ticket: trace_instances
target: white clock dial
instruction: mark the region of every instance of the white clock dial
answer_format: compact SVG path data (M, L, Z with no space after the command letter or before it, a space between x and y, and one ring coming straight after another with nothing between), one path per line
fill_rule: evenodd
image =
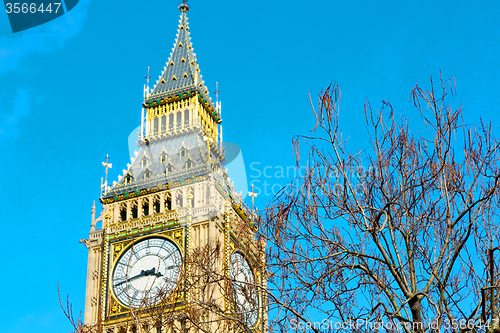
M230 274L233 281L233 295L237 310L240 314L245 322L251 327L256 325L258 318L259 301L253 273L250 266L247 261L241 253L235 252L231 257L231 265Z
M140 241L129 247L120 257L114 267L111 283L115 295L120 302L126 306L130 307L141 307L150 306L161 301L162 296L168 295L175 287L181 271L182 265L182 259L181 254L177 247L170 241L164 238L158 237L151 237Z

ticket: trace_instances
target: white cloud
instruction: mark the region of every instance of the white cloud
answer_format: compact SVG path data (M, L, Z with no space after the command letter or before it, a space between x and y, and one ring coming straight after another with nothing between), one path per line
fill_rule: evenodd
M16 33L12 33L9 25L4 22L0 25L0 82L4 83L0 85L0 145L6 140L14 138L17 134L17 126L22 118L28 115L31 109L38 106L43 99L37 92L35 87L14 87L6 80L1 78L8 73L18 69L23 64L23 70L32 71L37 69L25 66L29 57L36 55L48 54L61 49L66 41L80 32L83 28L90 0L81 0L76 7L69 12L54 20L37 27ZM19 76L24 73L20 69ZM6 12L5 17L8 23Z
M88 6L90 0L81 0L74 9L54 20L33 28L17 33L12 33L9 25L4 22L0 26L0 74L14 70L21 62L26 57L32 54L36 54L49 53L57 49L62 48L66 41L80 32L83 28L84 23L86 19ZM6 22L8 22L6 13L4 13Z

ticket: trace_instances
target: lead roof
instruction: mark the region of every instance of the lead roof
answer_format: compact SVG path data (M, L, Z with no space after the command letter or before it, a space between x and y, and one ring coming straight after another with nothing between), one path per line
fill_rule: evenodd
M146 101L154 100L165 95L170 95L170 93L176 93L191 89L196 89L201 91L203 87L202 77L199 71L195 53L194 54L190 36L186 11L182 11L175 42L172 51L164 69L153 89L151 94L146 99ZM201 82L202 86L199 85Z

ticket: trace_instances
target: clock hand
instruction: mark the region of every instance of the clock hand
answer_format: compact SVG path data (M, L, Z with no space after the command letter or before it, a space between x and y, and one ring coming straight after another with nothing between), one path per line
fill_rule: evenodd
M141 273L135 276L128 279L126 279L123 281L117 284L115 284L115 287L127 282L129 282L143 276L147 274L147 272L149 272L150 271L146 271L142 270Z
M152 269L148 270L142 270L141 273L135 276L125 280L121 282L114 285L116 287L124 283L134 280L143 276L149 276L154 275L152 276L160 277L164 275L160 272L156 273L156 269L154 266Z
M156 274L156 269L154 266L153 268L145 272L145 276L150 276L150 275L158 277L160 277L164 275L160 272L157 272Z

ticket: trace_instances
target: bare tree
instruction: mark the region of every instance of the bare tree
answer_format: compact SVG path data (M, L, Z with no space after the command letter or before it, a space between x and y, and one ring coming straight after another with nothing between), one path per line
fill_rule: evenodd
M69 321L73 329L73 333L89 333L97 331L101 331L100 328L100 323L96 323L95 325L85 325L82 319L82 315L81 311L76 319L73 311L73 306L69 299L67 295L65 304L63 304L61 297L59 282L57 285L58 290L59 302L62 310L64 314Z
M319 93L318 106L312 109L317 122L310 136L299 136L293 140L298 165L303 161L304 143L308 151L305 172L280 192L266 212L261 223L261 234L268 241L269 302L272 306L270 328L284 332L290 330L318 332L336 330L355 332L373 331L440 332L498 332L499 309L498 260L493 260L493 251L498 245L499 224L496 220L499 213L499 141L495 138L490 124L469 125L464 122L461 107L453 108L447 102L448 95L454 93L454 82L440 78L439 87L435 87L431 77L430 89L426 91L416 84L410 93L420 122L411 126L409 120L397 118L390 104L384 100L382 109L373 111L367 100L365 104L366 123L370 136L369 148L355 153L349 152L339 124L340 89L335 83ZM416 128L425 128L419 135Z

